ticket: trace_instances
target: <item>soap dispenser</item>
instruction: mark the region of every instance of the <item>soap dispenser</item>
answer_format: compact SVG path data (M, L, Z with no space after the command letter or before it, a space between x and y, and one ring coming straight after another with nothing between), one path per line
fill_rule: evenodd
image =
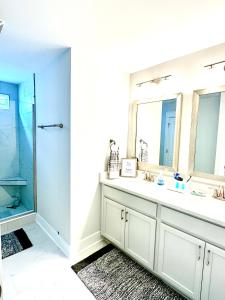
M161 171L159 175L157 178L157 184L161 186L165 184L165 182Z

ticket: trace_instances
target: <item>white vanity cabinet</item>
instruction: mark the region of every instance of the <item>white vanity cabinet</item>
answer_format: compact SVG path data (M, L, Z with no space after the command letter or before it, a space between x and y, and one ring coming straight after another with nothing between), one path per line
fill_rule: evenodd
M201 287L202 274L204 255L205 242L181 231L173 228L164 224L160 224L160 233L158 267L158 274L167 281L173 286L192 299L200 299Z
M149 217L135 211L131 209L126 208L125 217L125 245L124 250L131 256L144 265L153 270L154 258L155 237L156 221Z
M125 224L124 220L125 212L125 207L105 197L104 196L103 203L104 211L103 218L104 228L104 232L102 232L106 238L120 248L124 249L124 232Z
M216 225L177 211L166 207L161 207L160 224L159 251L157 269L159 275L191 299L212 300L224 300L225 298L225 270L225 250L220 249L225 247L225 228ZM201 238L196 238L196 236Z
M194 208L193 211L185 212L182 207L175 208L168 205L168 201L164 204L162 198L159 198L158 203L155 194L153 202L148 194L144 194L132 192L130 193L126 185L126 190L122 190L103 184L102 187L102 224L101 231L102 235L150 270L154 270L153 272L184 295L189 299L198 300L225 300L225 226L219 222L206 221L203 216L196 215ZM200 207L204 204L200 201L192 204ZM189 198L181 198L180 201L189 201ZM219 208L223 210L223 206L219 202Z
M102 208L102 228L101 233L110 241L143 265L150 269L153 269L154 261L155 238L156 224L156 220L151 217L126 206L122 204L127 200L126 198L128 194L111 189L112 190L106 188L107 191L103 197ZM136 197L134 199L132 195L130 195L131 199L130 203L131 207L135 204L138 208L138 202L140 202L140 210L142 206L141 202L146 200ZM154 213L157 213L154 205ZM150 203L150 213L152 203Z
M191 299L212 300L225 300L225 251L181 231L173 228L164 224L160 224L159 258L158 261L158 274L178 290Z
M202 290L202 294L201 299L204 300L224 300L225 298L225 250L223 250L219 248L212 245L207 244L205 250L205 258L203 275Z

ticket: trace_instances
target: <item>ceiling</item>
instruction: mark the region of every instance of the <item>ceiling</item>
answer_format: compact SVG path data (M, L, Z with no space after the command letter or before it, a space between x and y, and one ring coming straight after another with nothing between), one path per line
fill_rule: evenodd
M91 53L93 49L110 54L120 66L123 71L132 72L160 63L164 61L224 42L224 34L225 20L224 16L225 6L225 0L156 0L54 0L0 0L0 18L6 22L0 37L0 79L9 78L13 81L21 80L27 73L38 69L59 52L68 47L78 48L87 47Z

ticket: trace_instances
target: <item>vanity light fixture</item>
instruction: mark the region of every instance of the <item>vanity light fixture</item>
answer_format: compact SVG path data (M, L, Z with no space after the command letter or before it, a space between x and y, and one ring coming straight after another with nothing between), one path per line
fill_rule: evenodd
M148 83L152 84L150 83L158 84L162 81L165 80L169 80L167 79L173 75L165 75L167 76L160 77L153 79L141 82L136 84L137 87L140 87L144 84Z
M211 69L216 65L220 64L225 63L225 60L221 61L215 63L209 64L204 66L204 68ZM224 66L224 72L225 70L225 64Z

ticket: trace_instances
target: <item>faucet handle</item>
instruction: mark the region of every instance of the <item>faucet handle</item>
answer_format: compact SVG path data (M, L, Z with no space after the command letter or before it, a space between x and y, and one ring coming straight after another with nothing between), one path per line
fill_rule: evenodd
M225 199L225 186L223 186L222 189L222 198Z
M224 197L224 188L225 187L221 186L219 188L219 197L222 198Z
M218 197L217 194L217 190L216 187L213 191L213 198L217 198Z

